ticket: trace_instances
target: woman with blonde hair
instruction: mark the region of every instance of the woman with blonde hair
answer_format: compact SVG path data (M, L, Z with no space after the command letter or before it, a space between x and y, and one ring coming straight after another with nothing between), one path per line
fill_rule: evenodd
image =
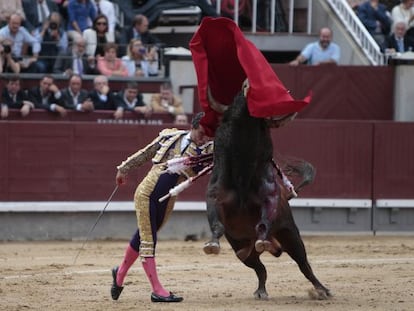
M158 56L156 47L147 48L143 44L141 40L137 39L131 39L127 51L127 55L122 57L122 61L124 64L128 71L128 76L133 77L141 77L158 76Z

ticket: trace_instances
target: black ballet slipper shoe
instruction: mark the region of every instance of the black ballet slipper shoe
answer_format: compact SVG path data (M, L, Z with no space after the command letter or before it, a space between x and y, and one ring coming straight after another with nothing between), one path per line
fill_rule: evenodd
M112 269L112 273L113 281L111 288L111 295L113 300L118 300L119 297L124 287L122 286L118 286L116 282L117 274L119 267L117 266Z
M160 296L154 293L151 294L151 301L154 302L168 302L166 303L175 302L179 302L183 301L183 297L181 297L177 296L170 292L170 295L166 297Z

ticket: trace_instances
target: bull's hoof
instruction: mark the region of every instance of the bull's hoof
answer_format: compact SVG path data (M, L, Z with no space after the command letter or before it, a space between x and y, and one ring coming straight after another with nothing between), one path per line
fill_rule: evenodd
M259 253L263 253L265 250L265 245L263 240L257 240L255 243L255 250Z
M268 251L272 253L276 252L276 248L274 246L270 241L264 240L257 240L255 243L255 250L259 253L263 253L264 251Z
M328 289L318 288L320 289L318 289L313 288L309 290L308 293L311 299L318 300L326 300L330 298L328 297L332 297L332 295Z
M203 248L204 252L208 255L211 254L215 254L215 255L219 254L220 250L220 246L219 243L211 241L210 241L206 243L205 244Z
M259 289L255 291L254 294L255 299L260 300L269 300L269 297L267 292L265 291L267 290L259 290Z

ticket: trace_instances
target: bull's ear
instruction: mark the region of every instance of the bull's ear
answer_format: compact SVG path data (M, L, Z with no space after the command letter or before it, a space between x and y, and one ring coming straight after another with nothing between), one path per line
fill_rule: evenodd
M207 96L209 104L212 109L220 114L223 114L228 108L228 106L220 103L214 99L211 93L210 87L208 87L207 90Z

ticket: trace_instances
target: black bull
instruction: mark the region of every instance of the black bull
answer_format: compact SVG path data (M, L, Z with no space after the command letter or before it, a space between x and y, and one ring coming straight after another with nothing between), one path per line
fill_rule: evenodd
M328 289L322 285L315 276L307 259L305 248L298 229L294 221L289 203L289 195L284 187L280 185L280 177L273 161L273 148L270 131L272 120L251 117L248 112L246 100L242 95L238 95L233 103L223 116L221 124L216 133L214 152L214 166L208 187L207 196L207 212L212 234L212 242L206 243L205 252L211 252L208 245L214 245L218 246L219 238L224 234L239 259L247 266L255 270L258 278L258 287L254 294L257 299L267 299L268 295L265 286L267 275L266 269L260 259L260 255L266 250L278 258L284 250L296 262L304 275L313 284L314 289L311 293L319 299L324 299L331 295ZM313 179L313 168L309 163L302 161L302 165L291 166L292 169L305 175L301 187Z

